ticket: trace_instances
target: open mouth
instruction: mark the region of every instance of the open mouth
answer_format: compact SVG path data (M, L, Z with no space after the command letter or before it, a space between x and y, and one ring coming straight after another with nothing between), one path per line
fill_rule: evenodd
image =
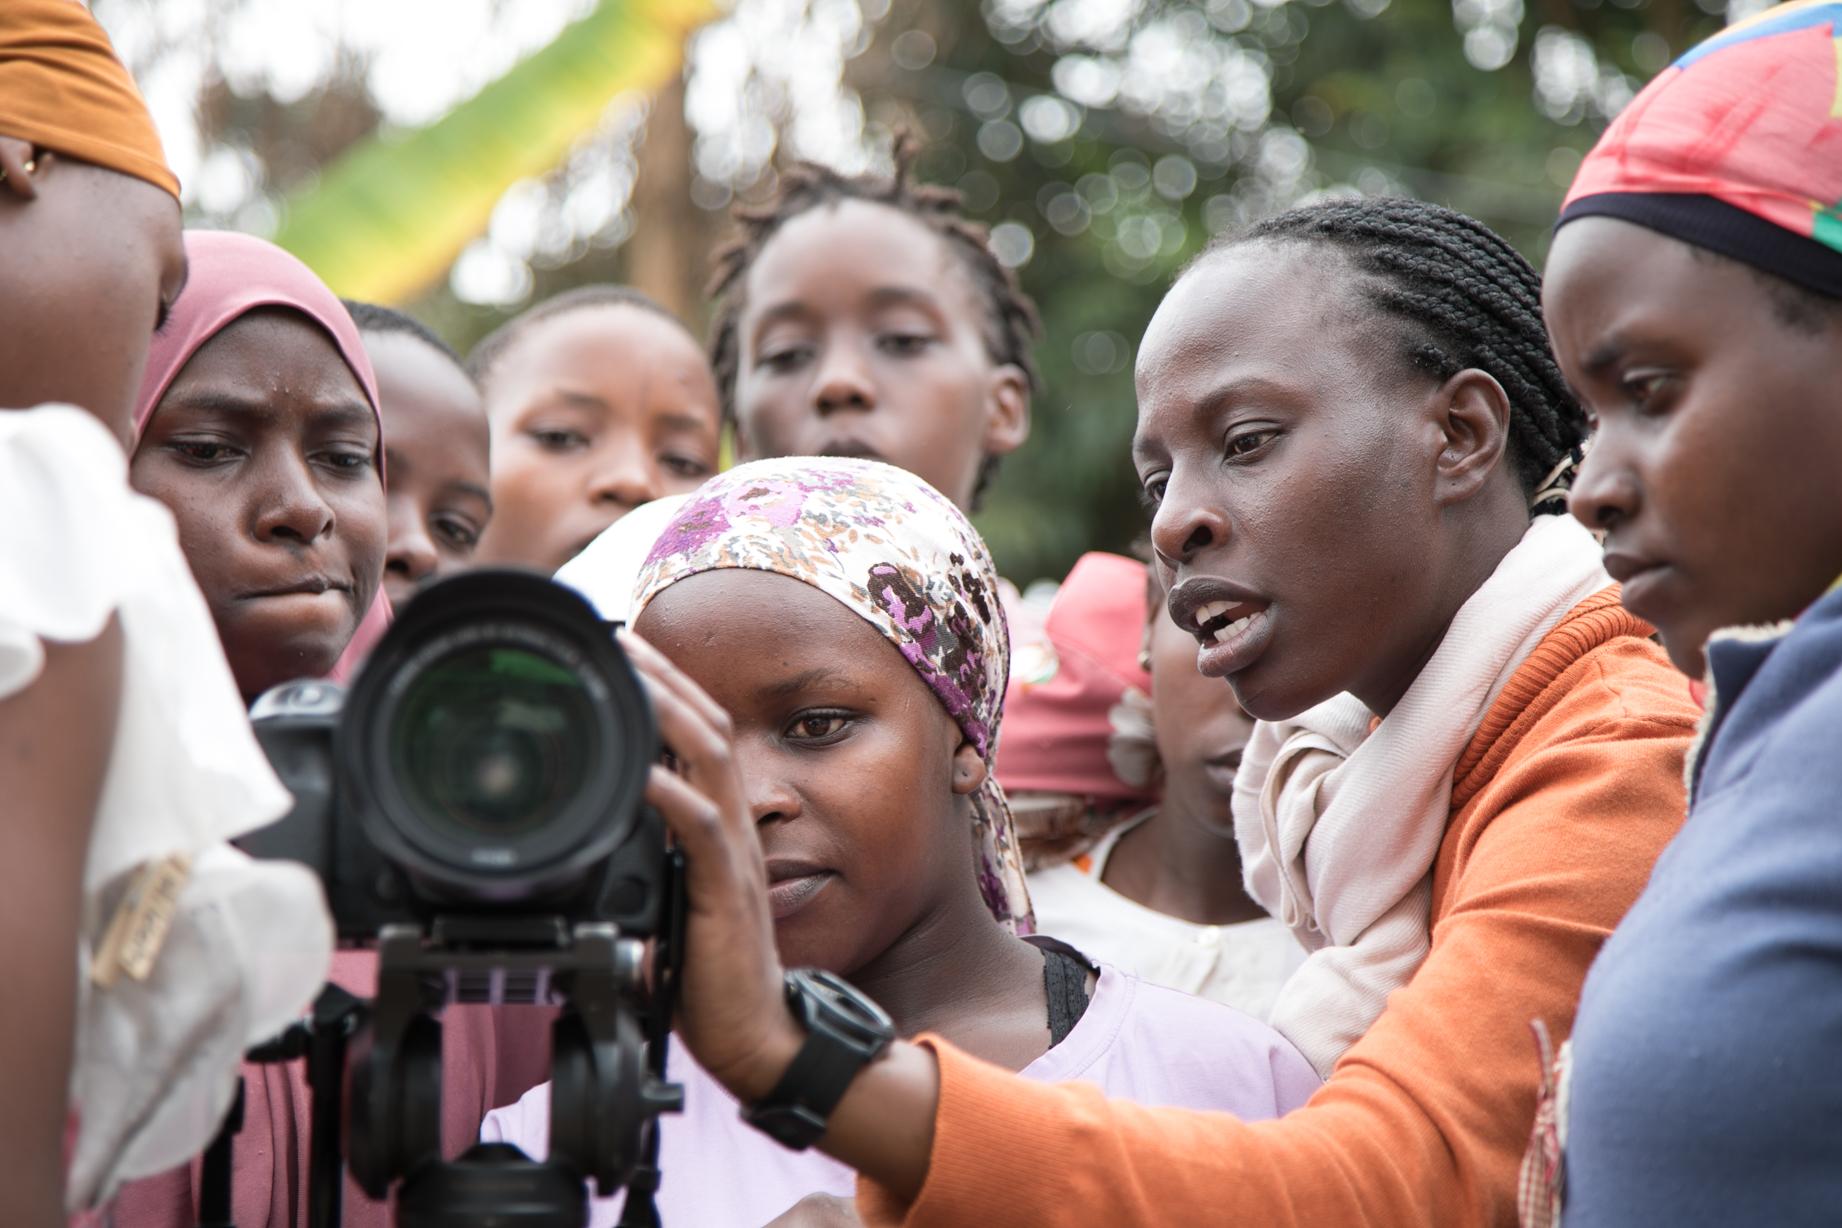
M1215 601L1205 603L1195 611L1193 627L1188 628L1202 644L1227 642L1247 630L1255 617L1261 613L1263 608L1255 603Z

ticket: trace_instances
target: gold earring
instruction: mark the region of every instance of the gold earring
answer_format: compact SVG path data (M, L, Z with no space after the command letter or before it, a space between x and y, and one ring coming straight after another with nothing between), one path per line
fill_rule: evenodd
M1137 658L1137 663L1140 670L1146 673L1150 673L1152 665L1150 649L1146 648L1140 651Z
M31 175L35 173L38 165L36 155L27 159L22 165L22 169L27 175ZM4 183L7 178L7 171L2 167L0 167L0 183Z

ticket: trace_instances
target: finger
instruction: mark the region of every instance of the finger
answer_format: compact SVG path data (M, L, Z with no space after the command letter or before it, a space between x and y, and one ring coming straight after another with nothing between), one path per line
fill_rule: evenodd
M699 685L656 648L632 632L622 632L622 642L642 674L655 679L698 711L718 729L727 729L730 724L728 713Z
M767 873L760 846L751 833L744 837L730 827L723 810L701 789L656 763L647 776L647 804L657 810L685 853L685 871L691 880L691 905L739 899L751 882L766 882Z
M683 764L700 758L714 769L728 758L733 735L731 723L726 714L718 713L714 717L700 710L693 701L675 691L663 680L648 673L642 673L642 680L659 725L662 738Z
M32 145L16 138L0 136L0 182L17 197L24 200L36 199L37 188L31 177L36 169Z
M727 712L699 685L656 648L636 635L624 633L623 644L628 650L637 670L680 697L718 728L727 728L730 722Z
M734 759L733 742L726 715L721 729L715 727L683 699L652 682L648 686L662 738L691 782L727 815L732 816L737 830L752 834L753 825Z

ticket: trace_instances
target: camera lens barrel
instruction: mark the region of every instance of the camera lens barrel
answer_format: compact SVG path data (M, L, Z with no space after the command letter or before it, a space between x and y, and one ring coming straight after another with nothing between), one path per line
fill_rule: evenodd
M518 904L564 890L622 844L638 821L646 774L657 756L657 736L649 704L609 629L578 594L532 573L485 569L447 579L417 595L382 641L350 689L334 745L336 772L373 845L408 875L420 893L459 903Z

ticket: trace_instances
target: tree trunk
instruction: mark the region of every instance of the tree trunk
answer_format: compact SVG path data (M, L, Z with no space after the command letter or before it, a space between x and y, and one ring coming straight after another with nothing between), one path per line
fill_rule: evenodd
M627 252L630 283L698 330L702 324L703 294L716 219L693 203L690 193L692 136L684 117L684 82L682 74L654 98L637 157L638 173L632 199L635 227Z

